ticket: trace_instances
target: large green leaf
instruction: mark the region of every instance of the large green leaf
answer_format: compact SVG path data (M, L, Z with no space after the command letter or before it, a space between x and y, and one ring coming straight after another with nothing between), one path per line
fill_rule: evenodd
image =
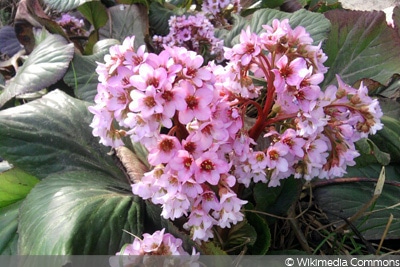
M18 219L19 209L21 205L22 201L17 202L2 208L0 208L0 255L13 255L17 254L17 246L18 236L17 232L18 224Z
M73 98L56 89L42 98L18 107L6 109L0 112L0 155L12 164L40 179L44 178L50 174L64 170L85 169L99 170L125 181L124 176L114 163L110 156L107 156L108 149L98 143L98 139L92 136L92 131L89 126L92 116L87 109L88 103Z
M330 68L323 83L325 85L336 83L335 75L339 74L345 82L352 84L363 78L369 78L384 84L395 73L400 73L400 55L398 52L400 49L400 38L397 32L386 24L385 13L376 11L370 12L343 10L333 10L325 13L325 16L331 21L332 27L327 40L323 48L328 57L326 65Z
M79 99L90 102L94 102L94 98L97 93L97 86L98 82L96 70L97 66L97 62L102 62L105 54L107 54L109 50L104 50L100 52L89 56L75 55L65 76L64 77L64 82L73 88L75 94Z
M348 168L347 180L334 180L327 184L322 180L323 184L314 189L314 195L316 204L326 213L331 222L335 222L339 225L346 223L339 217L348 218L355 214L367 203L372 199L374 193L375 185L381 169L381 165L371 165L362 168L354 167ZM400 167L397 165L390 165L386 167L386 183L383 187L382 193L374 204L367 211L362 217L353 223L366 239L377 240L381 239L391 214L395 217L386 236L387 239L397 239L400 235L400 222L398 219L400 215L399 197L400 193Z
M7 206L20 200L25 198L32 188L36 185L39 180L35 177L28 174L17 168L13 168L13 169L0 173L0 208Z
M107 11L104 5L100 2L94 1L90 1L92 2L87 2L82 5L78 7L78 11L84 15L87 20L92 24L96 31L107 23L108 18L107 13Z
M69 44L64 38L58 35L53 35L49 34L32 52L22 66L18 70L16 75L6 87L4 91L0 95L0 107L14 97L26 93L35 92L53 84L63 77L74 54L74 48L72 43Z
M287 18L292 28L298 26L302 26L306 28L306 29L314 40L314 44L317 44L321 42L326 39L330 26L330 22L321 14L310 12L304 9L299 10L293 13L287 13L272 9L260 9L253 14L250 21L249 25L252 32L261 33L259 32L263 31L262 25L266 24L271 25L272 21L276 19L282 20ZM239 35L232 40L232 44L239 43Z
M74 9L83 4L87 2L97 1L99 0L42 0L43 3L47 6L60 12L66 12Z
M108 9L109 15L110 17L106 25L99 30L100 36L103 39L116 39L122 42L126 37L134 35L135 37L135 48L137 48L145 43L145 37L148 33L148 21L147 10L144 6L140 5L117 5Z
M138 197L133 197L128 184L111 179L107 174L95 171L79 170L52 174L37 185L28 196L21 207L20 215L18 253L25 255L51 255L88 254L107 255L116 254L125 243L132 242L133 236L123 230L141 237L143 227L142 202Z

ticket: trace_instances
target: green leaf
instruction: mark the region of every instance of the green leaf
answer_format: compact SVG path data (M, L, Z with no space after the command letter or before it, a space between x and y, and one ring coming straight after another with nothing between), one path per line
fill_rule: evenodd
M280 216L286 215L289 208L298 198L301 191L302 183L301 179L295 179L292 177L281 181L281 186L275 187L268 187L268 185L263 183L258 183L254 186L254 190L255 208L256 210ZM266 218L268 222L272 222L273 218L267 216Z
M58 35L48 35L46 39L35 48L24 63L18 70L16 75L6 87L4 91L0 95L0 107L14 97L26 93L35 92L53 84L62 78L66 71L74 53L74 49L73 44L69 44L64 38Z
M156 35L165 36L169 33L169 29L168 20L169 20L171 16L176 15L172 11L166 8L161 4L155 1L152 1L149 8L149 19L150 27L152 31Z
M47 6L60 12L65 12L70 11L87 2L98 1L96 0L42 0L43 4Z
M255 243L249 248L249 252L253 255L265 255L267 252L271 244L271 236L270 229L266 221L257 214L250 211L246 212L246 219L248 220L249 224L253 226L257 234L257 237Z
M395 100L399 97L400 97L400 74L394 74L386 85L382 85L371 93L375 94L373 95L378 95Z
M363 138L356 143L356 149L361 153L360 157L356 158L356 162L357 166L365 166L369 164L376 163L378 163L382 165L388 165L390 162L390 156L388 153L382 152L376 144L371 140L367 138Z
M74 93L76 97L80 99L85 101L94 103L94 98L97 93L98 77L96 71L97 66L98 66L96 62L102 62L104 57L110 51L104 50L100 52L92 55L84 56L76 54L70 65L67 72L64 77L64 82L68 85L74 89Z
M72 254L76 255L83 254L112 255L119 251L124 244L132 242L133 236L123 231L124 230L140 237L143 229L142 212L142 203L140 199L132 196L129 185L112 179L107 174L95 171L79 170L52 174L34 188L23 203L20 213L18 253L25 255L67 255Z
M17 231L18 225L18 219L19 209L21 205L22 201L19 201L7 206L0 209L0 255L17 255L17 247L18 235Z
M100 2L94 1L90 1L92 2L87 2L81 5L77 8L80 13L92 24L95 30L97 30L106 24L108 20L107 10L104 5Z
M400 163L400 120L386 116L381 117L381 121L384 125L383 129L377 132L378 133L369 137L376 145L380 150L386 152L390 154L391 162Z
M324 64L330 68L326 74L323 86L336 83L335 75L339 74L346 83L351 84L363 78L369 78L383 84L395 73L400 73L400 64L399 66L400 55L398 52L400 48L400 38L397 32L393 29L387 26L386 22L385 13L376 11L370 12L343 10L337 10L326 12L325 15L330 21L332 25L328 38L323 48L329 59Z
M223 250L216 244L212 241L208 241L210 242L204 242L201 244L201 248L204 254L207 255L227 255L227 253ZM217 259L225 259L225 257L217 257ZM218 265L217 263L215 266L219 266ZM219 265L220 266L226 266L224 265Z
M313 192L316 204L326 213L331 222L335 222L340 224L345 223L335 215L348 218L355 214L367 203L371 200L374 193L375 185L381 169L381 165L371 165L361 168L355 167L348 168L348 173L345 177L351 177L345 180L331 181L328 185L316 187ZM400 209L398 196L400 195L400 169L399 165L390 165L385 167L386 171L386 181L381 194L374 204L370 208L362 217L353 223L365 238L371 240L380 240L382 236L391 213L396 218L400 218ZM400 235L400 220L393 220L385 239L397 239ZM369 178L371 181L361 181L365 178Z
M30 175L17 168L13 168L13 169L0 173L0 208L4 207L25 198L30 191L39 181L36 177Z
M263 31L262 25L266 24L271 25L273 20L276 19L282 20L287 18L292 28L294 28L297 26L304 26L314 40L314 44L317 44L321 42L326 39L330 26L330 22L321 14L314 13L303 9L297 11L293 13L287 13L272 9L260 9L254 13L251 19L250 23L250 27L252 32L256 32L257 34ZM239 42L239 35L233 41L234 44Z
M13 108L0 111L0 155L16 167L40 179L44 178L50 174L61 171L80 169L98 170L107 173L111 176L125 181L125 177L116 166L110 156L106 156L109 149L99 143L97 138L93 137L92 130L89 126L92 116L88 110L88 103L73 98L58 90L55 90L38 100Z
M262 0L261 3L262 3L262 7L265 8L276 8L282 5L285 1L283 0Z
M112 46L116 45L120 45L121 44L118 40L114 39L104 39L97 42L96 43L93 47L93 54L99 53L105 51L108 53L109 53L109 48Z
M145 37L148 33L148 21L147 10L144 6L140 5L117 5L108 9L109 15L110 17L106 25L99 30L99 32L101 39L116 39L122 42L126 37L135 35L135 49L144 44Z
M244 220L234 225L230 228L226 238L224 238L223 246L223 250L231 254L238 254L242 251L246 251L247 246L252 246L255 242L257 238L257 233L253 226L249 224L246 220Z

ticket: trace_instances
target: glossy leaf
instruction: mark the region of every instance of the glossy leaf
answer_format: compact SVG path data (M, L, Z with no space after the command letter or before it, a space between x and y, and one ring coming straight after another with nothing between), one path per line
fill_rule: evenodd
M343 10L334 10L325 13L325 15L330 21L332 26L328 36L329 41L324 44L324 51L327 55L328 59L325 64L330 68L324 79L323 86L330 84L336 83L335 75L339 74L346 83L353 84L358 80L364 78L369 78L383 84L395 73L400 73L400 55L398 52L400 49L400 38L398 33L393 29L387 26L385 13L376 11L370 12Z
M96 73L97 63L95 62L102 62L105 54L109 53L107 49L100 52L92 55L85 56L83 55L76 55L72 61L68 70L64 77L64 82L74 89L74 93L76 97L80 99L85 101L94 103L94 98L97 93L98 78Z
M151 30L157 35L166 36L169 32L169 28L168 21L171 16L175 15L174 12L166 8L161 4L155 1L150 4L149 11L149 21Z
M30 175L17 168L14 168L7 171L0 173L0 208L7 206L20 200L25 198L30 191L39 181L36 177Z
M339 180L335 184L335 179L323 186L318 186L314 191L314 195L316 203L327 215L331 222L336 222L336 226L345 223L340 217L348 218L355 214L367 203L371 200L374 193L375 185L381 169L381 165L370 165L362 168L356 167L348 168L348 172L347 177L352 177L345 180ZM396 165L386 166L386 183L383 187L383 191L373 206L359 219L353 223L366 239L375 240L379 240L382 236L390 215L393 214L394 218L400 218L400 209L398 196L400 195L400 168ZM385 239L397 239L400 235L400 220L394 220ZM364 178L368 178L371 180L360 180Z
M29 56L22 66L18 70L16 75L6 87L4 91L0 95L0 107L14 97L26 93L35 92L53 84L62 78L68 67L69 63L73 56L74 50L73 44L69 44L64 38L58 35L48 35L46 39L37 46Z
M98 143L98 139L93 137L90 125L92 116L87 109L89 104L73 98L60 91L55 90L42 98L20 106L0 111L0 155L16 167L41 179L53 173L66 170L85 169L102 171L117 179L125 181L125 177L116 166L110 156L106 155L110 149Z
M105 7L101 2L95 1L91 1L85 3L78 7L78 11L91 23L96 30L103 26L107 23L108 18L107 11Z
M105 173L96 171L79 170L75 171L56 173L49 176L35 187L28 196L21 207L20 220L18 231L20 235L18 247L18 253L26 255L49 255L90 254L107 255L116 254L125 243L131 243L134 237L122 230L138 236L142 234L143 227L142 202L136 197L132 196L129 185L114 180Z
M98 0L42 0L43 3L47 6L60 12L66 12L74 9L83 4L87 2L96 1Z
M19 201L7 206L0 209L0 255L17 255L17 247L18 235L17 231L18 225L18 219L19 209L22 202L23 201Z
M140 5L117 5L108 9L109 15L110 17L106 25L99 30L100 35L101 39L106 39L110 38L119 40L121 43L126 37L135 35L135 48L138 48L139 46L144 44L145 37L148 32L148 21L147 10L144 6Z

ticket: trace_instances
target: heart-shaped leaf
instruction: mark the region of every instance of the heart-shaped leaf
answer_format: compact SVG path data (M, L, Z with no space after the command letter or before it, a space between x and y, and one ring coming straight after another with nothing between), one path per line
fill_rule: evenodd
M2 208L0 208L0 255L13 255L17 254L17 246L18 236L17 232L18 224L18 219L19 209L21 205L22 201L17 202Z
M18 253L26 255L53 255L86 254L109 255L116 254L124 244L133 242L133 236L123 231L124 230L134 235L141 236L143 228L142 202L139 198L132 195L129 184L114 180L103 172L80 170L52 174L36 186L29 194L21 207L20 216Z
M30 175L17 168L13 168L13 169L0 173L0 208L7 206L20 200L25 198L29 191L40 181L35 177Z
M0 155L12 164L22 170L31 174L40 179L44 178L50 174L61 171L79 169L99 170L125 182L125 176L116 166L111 157L107 155L108 149L100 144L97 138L93 137L92 132L89 126L92 116L87 109L88 103L73 98L58 90L55 90L38 100L13 108L0 111Z
M329 69L323 83L324 86L331 84L336 83L335 75L339 74L346 83L352 84L363 78L370 78L382 84L386 83L393 74L400 72L400 55L398 52L400 49L400 38L398 33L387 25L384 12L375 11L371 12L344 10L333 10L325 13L325 15L330 21L332 26L328 36L328 40L323 47L328 59L325 64Z
M73 44L69 44L64 38L58 35L53 35L49 34L32 52L22 66L18 70L16 76L13 78L0 95L0 107L14 97L26 93L35 92L53 84L63 77L73 56L74 52Z

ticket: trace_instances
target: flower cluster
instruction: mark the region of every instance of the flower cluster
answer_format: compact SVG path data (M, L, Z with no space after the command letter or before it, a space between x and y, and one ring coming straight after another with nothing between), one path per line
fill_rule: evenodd
M172 16L169 20L169 34L163 37L156 35L153 37L153 41L156 47L162 50L165 44L170 47L177 46L184 47L192 51L202 54L206 53L208 55L219 60L223 58L223 41L214 36L214 26L203 14L199 13L194 15Z
M165 229L154 232L152 235L148 234L143 234L143 239L136 237L135 238L132 244L125 245L116 255L119 256L129 256L127 257L110 258L110 265L113 266L200 266L197 262L199 255L194 248L191 255L184 250L182 246L182 240L168 233L165 233ZM151 257L153 256L160 256L158 257ZM120 264L122 260L123 265Z
M241 8L240 1L236 0L204 0L202 4L202 11L211 16L212 18L217 19L223 17L223 13L227 11L227 10L231 10L236 13L240 12Z
M226 48L224 56L229 62L224 66L211 62L205 65L203 57L183 47L167 46L158 54L146 52L144 46L134 50L134 37L128 38L122 44L111 47L110 52L98 66L99 82L95 106L88 108L95 115L92 122L93 132L104 145L117 147L123 145L122 137L127 137L144 145L148 151L148 162L153 168L143 176L140 182L131 185L133 193L162 207L162 216L169 220L185 217L184 228L189 231L193 240L207 240L213 237L213 227L228 228L245 218L240 209L248 202L240 198L241 188L260 181L273 186L279 185L279 181L290 176L308 179L316 177L327 178L342 175L348 165L354 165L354 158L358 156L354 142L383 128L379 120L382 115L378 102L369 97L366 87L353 88L338 79L338 86L329 86L324 93L319 86L327 69L323 64L326 58L319 45L314 45L312 39L303 27L291 28L288 20L274 20L272 26L264 25L264 32L258 35L247 29L242 31L239 43L230 49ZM246 126L246 113L250 105L258 109L254 125ZM269 145L256 149L256 141L263 137ZM253 78L265 81L265 87L253 84Z
M62 14L61 18L60 18L56 21L64 30L67 34L74 36L80 36L85 35L84 24L84 23L83 19L79 19L75 17L68 14Z
M101 82L98 87L98 93L95 99L96 105L89 110L95 114L92 124L94 136L99 136L103 145L116 146L123 145L122 136L130 136L133 142L141 142L149 150L148 161L154 168L143 177L140 183L132 185L133 193L162 206L162 217L173 220L183 216L189 217L185 227L192 232L193 239L206 240L213 236L212 227L216 225L227 228L243 219L243 215L240 211L241 207L246 201L240 200L232 189L237 180L230 173L231 165L227 158L227 154L241 144L235 141L242 126L242 118L239 110L233 105L214 88L215 76L211 68L203 65L203 58L195 53L184 48L168 47L158 55L144 52L144 46L134 51L134 38L127 38L123 44L111 48L110 53L105 59L105 64L99 64L97 71ZM169 129L169 134L161 134L161 128Z
M264 25L264 31L259 35L250 32L249 27L240 34L240 42L231 49L226 49L225 58L230 60L226 69L231 74L229 79L224 79L218 84L238 98L255 98L259 96L261 88L254 85L249 75L266 80L267 84L266 95L263 106L256 104L258 111L257 121L249 133L254 140L262 133L270 145L262 151L252 151L245 157L236 158L234 176L247 186L253 181L269 182L270 187L279 185L279 180L293 175L297 178L311 179L315 177L330 178L343 175L347 167L355 164L354 160L359 154L355 149L354 142L382 128L380 120L382 113L377 100L372 100L368 95L367 89L363 85L357 90L345 84L337 77L339 88L330 85L324 93L319 86L327 69L322 63L327 59L319 45L312 45L313 40L303 27L290 28L289 21L286 19L282 21L274 20L272 26Z
M137 255L135 256L152 255L166 256L175 255L189 255L182 247L182 239L176 238L172 235L168 233L165 233L165 229L155 232L151 235L147 233L143 234L143 239L136 237L135 238L132 244L127 245L116 255ZM196 253L193 247L193 253L191 254L195 255Z

